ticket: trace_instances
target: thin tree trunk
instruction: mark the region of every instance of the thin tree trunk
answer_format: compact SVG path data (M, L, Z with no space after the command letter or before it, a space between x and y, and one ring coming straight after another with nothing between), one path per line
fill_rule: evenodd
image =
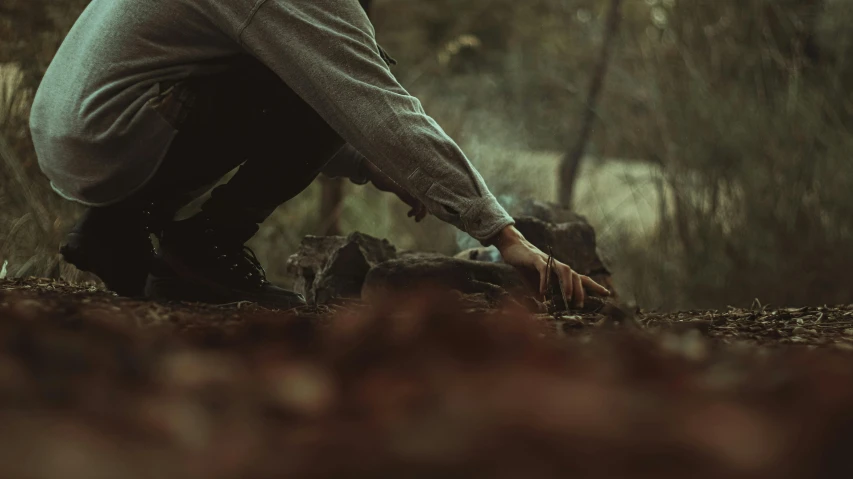
M571 207L575 184L580 165L587 148L594 126L597 106L608 70L612 48L620 25L622 0L611 0L610 9L600 55L591 79L582 121L582 125L575 144L566 154L561 163L559 173L560 182L559 189L559 203Z
M340 225L340 220L343 208L343 201L345 196L344 187L344 181L339 178L329 178L321 175L319 179L321 183L321 221L318 234L325 236L334 236L342 234L342 229Z
M321 189L321 204L320 211L322 220L320 226L318 234L325 235L339 235L343 232L340 223L341 214L343 209L343 202L345 195L345 187L343 179L333 179L320 175ZM358 0L369 16L372 0Z

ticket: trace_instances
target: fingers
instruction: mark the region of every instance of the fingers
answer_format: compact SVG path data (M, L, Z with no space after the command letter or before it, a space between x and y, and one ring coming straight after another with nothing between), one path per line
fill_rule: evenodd
M573 298L575 306L579 308L583 308L584 304L585 297L585 293L580 275L573 271L572 275L574 296Z
M574 273L570 267L561 263L557 262L555 264L555 268L560 277L566 301L572 301L574 290L575 292L575 283L573 280Z
M580 278L583 285L587 288L592 292L597 294L601 296L610 296L610 292L606 287L602 286L587 276L581 276Z
M539 291L540 295L546 295L546 287L548 279L548 273L547 263L541 260L536 263L536 268L539 273L540 278L540 282Z
M610 296L610 291L587 276L576 273L568 266L558 262L555 267L557 274L559 274L563 284L566 300L571 301L574 307L583 308L587 295L586 287L590 293L602 296Z
M589 294L593 294L601 296L611 296L610 291L587 276L578 274L567 265L558 261L553 261L551 269L545 259L549 257L528 243L521 243L510 247L502 247L501 252L505 262L518 268L529 271L533 269L539 274L539 294L546 297L549 292L545 289L549 283L549 275L552 270L559 278L567 302L571 301L574 306L582 308Z
M420 204L419 206L419 210L415 218L416 222L420 222L421 221L427 216L428 212L425 206L426 205Z
M409 217L413 217L416 222L420 222L427 216L428 212L423 204L419 204L411 208L407 215Z
M581 276L566 265L559 264L558 269L562 282L566 300L572 302L573 306L579 308L583 307L586 294L584 290Z

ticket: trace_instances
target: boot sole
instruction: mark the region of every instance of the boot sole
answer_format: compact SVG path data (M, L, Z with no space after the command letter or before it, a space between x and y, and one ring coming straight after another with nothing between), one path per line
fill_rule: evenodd
M175 272L177 276L162 276L154 274L149 274L145 287L145 293L148 298L157 300L199 302L213 304L225 304L245 301L252 302L264 307L283 310L288 310L307 305L303 299L295 293L292 300L283 298L279 301L271 301L269 296L258 294L250 291L238 290L210 281L193 273L188 268L184 268L180 262L163 255L163 262Z
M85 241L84 235L77 233L69 233L65 239L65 243L60 247L59 251L64 261L81 271L87 272L95 275L103 281L108 288L116 293L120 296L131 298L140 298L144 297L144 284L141 280L138 286L132 286L120 285L111 279L109 274L88 260L90 255L86 253L83 244ZM140 280L142 276L140 273Z

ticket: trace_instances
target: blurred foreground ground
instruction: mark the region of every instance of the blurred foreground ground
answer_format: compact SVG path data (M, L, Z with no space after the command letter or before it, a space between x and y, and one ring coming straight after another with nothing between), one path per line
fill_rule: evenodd
M756 303L750 310L700 311L661 315L639 311L635 317L592 312L560 318L484 309L476 298L456 298L426 293L416 299L394 300L373 312L360 305L282 313L239 304L225 306L171 305L122 300L95 288L33 278L0 284L0 478L260 478L264 477L525 478L572 477L725 478L853 477L849 454L853 438L853 306L777 309Z

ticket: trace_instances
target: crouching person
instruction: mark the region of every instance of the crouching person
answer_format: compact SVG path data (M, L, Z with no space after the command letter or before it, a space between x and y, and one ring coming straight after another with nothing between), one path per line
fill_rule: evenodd
M485 244L496 244L507 264L539 274L544 286L547 256L523 238L461 150L398 82L389 69L393 62L376 43L373 27L357 0L177 0L167 3L151 0L93 0L74 25L49 67L35 97L29 124L41 168L58 194L89 206L60 249L67 262L99 276L109 288L123 296L215 302L249 301L285 309L305 304L302 296L269 283L255 255L244 245L278 206L299 194L321 173L348 177L357 183L371 182L408 202L417 221L430 213L468 233ZM608 294L606 289L558 262L557 268L569 297L582 304L586 288L597 294ZM197 215L175 222L175 213L237 167L235 175L214 190ZM150 236L158 238L159 251L155 253Z

